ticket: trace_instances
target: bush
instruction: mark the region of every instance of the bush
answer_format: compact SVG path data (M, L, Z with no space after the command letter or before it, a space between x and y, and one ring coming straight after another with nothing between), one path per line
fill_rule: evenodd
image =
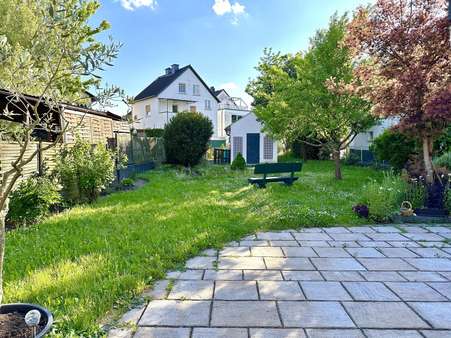
M164 131L164 129L158 128L154 128L152 129L147 129L144 131L146 136L149 137L156 137L158 138L163 137Z
M38 176L33 176L20 182L16 189L11 194L9 206L9 211L7 217L7 222L15 226L30 225L38 222L49 213L50 207L60 202L61 198L56 185L52 180L46 177Z
M68 147L62 150L58 159L56 168L56 172L62 186L62 194L64 199L67 203L72 204L87 202L93 202L98 197L100 193L114 178L114 161L113 154L102 145L91 146L88 142L78 139L72 147Z
M386 130L380 135L374 139L370 149L374 154L377 160L382 161L388 161L393 168L397 170L402 170L409 159L410 155L416 152L416 145L413 139L397 131L390 130Z
M368 206L370 219L372 219L379 222L388 221L393 214L399 209L406 193L407 183L398 175L396 175L391 172L385 172L382 182L373 181L365 186L364 192L362 198L362 203Z
M451 170L451 151L449 151L438 157L433 160L434 165L437 167L441 167Z
M174 116L165 127L164 132L164 144L167 162L171 164L179 164L187 167L191 167L199 164L202 158L206 153L208 149L208 142L213 134L213 126L211 120L199 113L189 112L182 112Z
M131 178L125 178L121 180L121 185L124 187L132 187L134 184L134 180Z
M426 199L426 188L425 183L417 179L412 179L406 187L406 191L405 195L404 200L409 201L414 209L424 207Z
M246 163L244 158L241 153L238 153L236 157L233 161L231 165L231 169L234 170L244 170L246 166Z

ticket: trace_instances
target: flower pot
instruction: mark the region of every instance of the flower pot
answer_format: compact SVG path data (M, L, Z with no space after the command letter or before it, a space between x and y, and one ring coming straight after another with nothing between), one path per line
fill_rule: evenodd
M17 303L13 304L8 304L0 305L0 314L18 313L24 315L31 310L37 310L41 313L41 317L38 330L35 337L38 338L44 337L50 330L53 323L53 316L51 312L44 308L38 305L33 304L21 303Z

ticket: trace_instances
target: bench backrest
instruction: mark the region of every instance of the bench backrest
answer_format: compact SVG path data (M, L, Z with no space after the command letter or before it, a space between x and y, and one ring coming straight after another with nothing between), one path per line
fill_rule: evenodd
M254 173L257 174L281 173L285 173L301 171L303 162L297 162L295 163L269 163L259 164L255 165Z

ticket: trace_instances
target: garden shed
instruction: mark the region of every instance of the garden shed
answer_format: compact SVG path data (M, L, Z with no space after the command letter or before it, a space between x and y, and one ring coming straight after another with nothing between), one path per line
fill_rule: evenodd
M231 160L234 160L238 153L242 154L247 164L269 163L273 163L277 162L277 141L262 131L263 126L254 113L249 113L231 124L227 129L227 131L230 137L231 153Z

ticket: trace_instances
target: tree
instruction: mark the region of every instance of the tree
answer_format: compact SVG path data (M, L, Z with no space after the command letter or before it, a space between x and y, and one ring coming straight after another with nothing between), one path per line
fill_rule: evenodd
M415 140L396 130L387 129L380 135L374 139L369 149L374 153L376 158L380 161L388 161L393 168L400 170L404 168L411 155L416 152L415 145Z
M5 239L5 219L8 209L8 200L13 189L25 166L37 156L38 151L27 152L37 133L44 133L51 136L52 141L40 149L44 151L59 144L68 125L64 118L64 102L75 104L87 102L85 92L92 86L100 87L99 72L106 66L110 66L113 59L117 56L120 45L113 42L106 44L95 41L95 35L107 29L109 25L104 21L96 27L91 27L87 22L99 7L99 2L88 0L42 0L38 1L0 0L0 88L6 90L6 102L0 113L0 136L17 143L21 150L3 174L0 183L0 304L3 296L2 282ZM105 97L101 98L103 102L106 96L118 93L117 87L104 90Z
M365 130L375 123L369 113L371 104L357 96L340 89L351 84L353 80L353 67L349 50L343 43L347 21L345 17L332 16L328 29L318 31L311 41L311 46L305 54L298 53L290 59L290 66L295 72L288 72L277 63L271 65L264 57L258 68L262 70L260 74L269 84L266 88L270 87L272 91L263 93L265 88L255 86L254 81L248 88L251 94L263 96L266 100L266 104L255 106L255 113L264 123L265 127L276 137L293 141L300 138L306 143L314 146L323 148L332 154L335 161L335 177L341 180L340 152L348 146L358 133Z
M367 8L361 7L357 10L348 28L346 43L351 49L359 65L356 69L356 77L361 85L354 89L374 104L374 114L383 117L396 116L400 118L399 129L403 132L414 136L420 140L427 179L431 183L434 177L431 158L434 139L443 132L451 120L451 54L450 50L446 0L378 0L375 5Z
M172 117L164 129L164 144L167 162L173 164L180 164L188 168L190 168L198 164L206 153L208 149L208 142L213 134L213 125L210 119L198 113L188 112L182 112Z

